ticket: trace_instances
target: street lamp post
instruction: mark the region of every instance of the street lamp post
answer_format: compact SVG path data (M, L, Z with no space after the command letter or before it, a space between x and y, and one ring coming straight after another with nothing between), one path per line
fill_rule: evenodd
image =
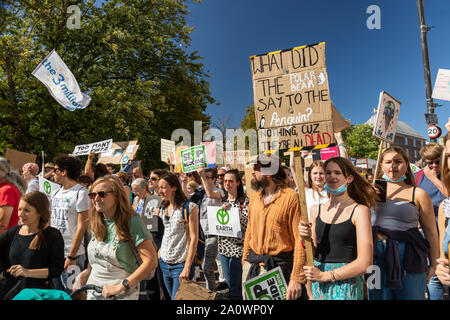
M424 74L426 89L427 109L427 113L434 113L435 108L436 104L433 102L432 93L432 88L430 72L429 56L428 52L427 33L431 28L426 25L423 0L417 0L417 4L418 10L420 31L422 51ZM436 142L436 138L430 138L430 142Z

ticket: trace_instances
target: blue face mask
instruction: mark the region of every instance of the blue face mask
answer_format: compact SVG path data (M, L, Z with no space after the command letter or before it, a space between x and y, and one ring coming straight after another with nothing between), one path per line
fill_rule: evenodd
M401 177L401 178L394 180L395 179L390 179L390 178L385 175L387 174L383 174L382 178L390 182L394 182L393 183L404 181L406 178L406 174Z
M327 192L334 195L343 193L347 190L347 186L344 184L337 189L336 190L332 190L327 186L329 185L325 184L324 187Z

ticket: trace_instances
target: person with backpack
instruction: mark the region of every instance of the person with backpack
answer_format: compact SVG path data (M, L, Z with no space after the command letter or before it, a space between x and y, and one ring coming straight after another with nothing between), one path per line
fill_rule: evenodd
M438 212L440 203L448 196L448 192L446 186L441 180L441 159L444 148L440 145L436 143L430 143L422 148L419 152L425 166L422 170L418 171L415 175L415 185L426 191L430 197L433 203L434 214L436 219L436 225L438 222ZM435 274L427 285L428 295L430 300L443 300L443 286Z
M163 273L164 283L173 301L180 285L183 280L192 280L194 275L195 267L195 263L199 234L198 206L193 202L187 199L177 176L171 173L161 176L159 184L159 193L162 198L160 214L164 224L164 231L161 246L158 252L159 264Z

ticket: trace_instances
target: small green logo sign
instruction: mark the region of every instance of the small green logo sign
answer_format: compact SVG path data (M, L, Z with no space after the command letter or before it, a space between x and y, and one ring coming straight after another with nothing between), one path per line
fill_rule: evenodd
M230 219L229 213L226 210L220 209L217 212L217 220L220 224L224 225L228 224L228 223Z
M47 181L45 181L43 185L45 193L47 194L51 194L51 184Z

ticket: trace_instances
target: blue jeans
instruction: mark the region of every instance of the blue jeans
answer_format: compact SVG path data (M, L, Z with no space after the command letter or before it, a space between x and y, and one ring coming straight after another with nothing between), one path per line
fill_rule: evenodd
M381 272L380 277L380 289L368 289L368 294L369 300L425 300L426 281L427 273L402 273L402 281L403 289L397 290L385 288L386 270L386 263L385 258L386 244L384 244L382 240L378 240L375 250L377 250L377 259L373 261L375 265L379 267ZM400 262L403 271L403 266L405 247L405 243L399 241L398 245Z
M170 295L173 301L180 285L179 280L179 276L183 270L185 263L171 264L165 263L160 257L159 264L162 270L164 283ZM193 262L189 275L189 279L193 280L195 269L195 265Z
M219 255L221 261L222 267L226 281L229 287L229 292L231 300L243 300L242 293L242 267L241 258L232 257L230 258L224 256L220 254Z
M86 255L84 254L76 257L76 267L71 266L70 265L66 271L63 271L60 276L52 279L54 289L64 291L69 294L72 293L73 284L77 275L85 269L86 259Z

